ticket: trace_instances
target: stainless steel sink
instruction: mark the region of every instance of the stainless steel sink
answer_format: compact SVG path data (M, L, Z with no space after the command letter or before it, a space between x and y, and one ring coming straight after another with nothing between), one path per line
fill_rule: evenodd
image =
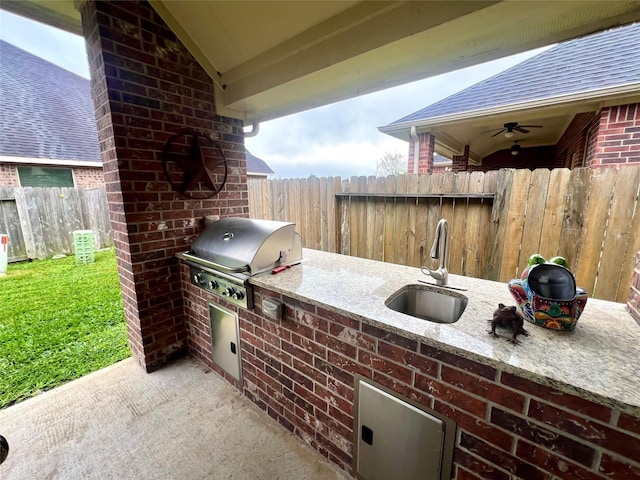
M422 285L406 285L394 293L385 301L385 305L389 308L398 312L428 321L439 323L453 323L459 320L465 309L469 299L463 294L441 288L435 288Z

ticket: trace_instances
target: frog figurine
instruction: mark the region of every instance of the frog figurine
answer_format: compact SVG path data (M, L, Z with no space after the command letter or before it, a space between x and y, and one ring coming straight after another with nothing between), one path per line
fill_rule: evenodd
M508 282L508 287L517 304L518 313L530 323L550 329L562 331L570 331L574 329L587 301L587 294L585 290L576 286L575 278L568 268L568 261L562 257L555 257L547 261L541 254L534 254L529 257L527 266L519 279L513 279Z

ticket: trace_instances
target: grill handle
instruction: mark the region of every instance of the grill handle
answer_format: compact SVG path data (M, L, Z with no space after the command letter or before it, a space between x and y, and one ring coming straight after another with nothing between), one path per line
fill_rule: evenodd
M243 273L249 271L249 265L246 265L238 267L231 267L223 265L203 259L199 257L191 255L188 253L183 253L183 257L197 264L202 265L229 273Z

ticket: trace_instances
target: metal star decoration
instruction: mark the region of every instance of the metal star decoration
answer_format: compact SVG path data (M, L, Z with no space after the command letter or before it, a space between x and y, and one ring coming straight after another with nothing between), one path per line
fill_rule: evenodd
M206 136L197 132L186 130L171 137L166 143L162 153L163 165L167 179L174 189L181 194L190 198L209 198L220 192L226 183L227 173L227 163L223 153L217 143ZM180 153L184 148L184 143L178 143L180 137L191 137L187 153ZM169 167L172 162L181 173ZM205 191L198 189L198 185L204 186ZM222 174L222 181L218 180ZM181 176L180 181L176 178Z

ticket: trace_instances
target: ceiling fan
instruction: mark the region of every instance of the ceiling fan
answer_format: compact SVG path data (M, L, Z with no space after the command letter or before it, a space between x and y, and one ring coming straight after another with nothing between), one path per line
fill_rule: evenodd
M507 139L513 137L515 131L526 134L530 132L527 128L543 128L543 125L519 125L518 122L508 122L503 125L503 128L494 129L483 132L483 133L487 133L496 132L498 129L497 133L493 134L492 137L499 135L504 132Z

